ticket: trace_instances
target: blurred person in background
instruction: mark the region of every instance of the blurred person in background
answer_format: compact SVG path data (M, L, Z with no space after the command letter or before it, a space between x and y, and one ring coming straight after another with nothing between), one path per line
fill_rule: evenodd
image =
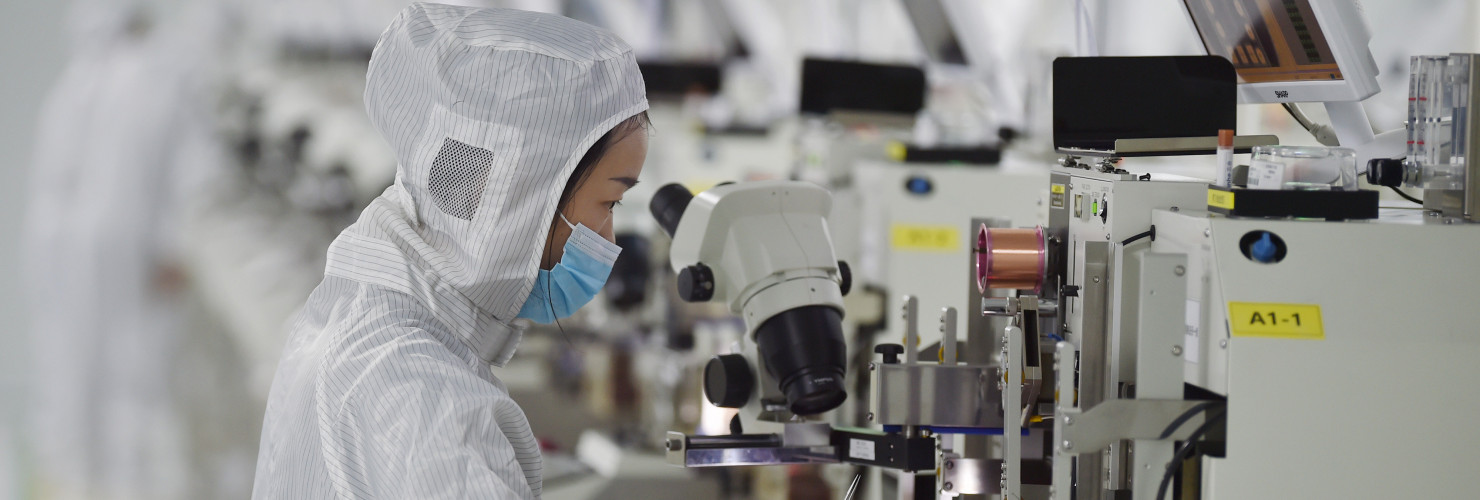
M180 264L178 222L181 199L199 180L197 167L215 162L200 108L181 104L190 103L189 66L163 28L165 9L145 0L77 0L71 14L72 58L42 107L25 226L25 272L29 294L35 370L31 409L35 431L28 436L37 456L38 493L42 498L137 499L193 498L191 438L178 388L177 361L185 332L183 302L189 282Z
M417 3L402 12L383 33L370 62L364 99L372 122L388 140L399 161L395 182L331 244L324 278L294 322L268 398L253 498L538 498L542 491L542 456L527 419L489 367L503 367L518 348L527 320L549 323L572 314L599 292L620 250L611 231L611 212L640 173L647 150L645 90L631 48L609 32L563 17L501 9L479 9Z
M107 499L242 498L250 492L268 380L282 351L284 322L319 281L329 240L392 179L395 157L367 122L360 99L366 58L386 19L410 3L404 0L243 1L77 0L70 9L71 60L43 107L27 211L25 258L36 366L29 413L34 426L25 443L35 450L35 497ZM270 136L271 123L244 132L229 111L247 107L289 118L287 135ZM243 145L253 141L261 148L290 147L300 154L284 166L280 155L255 162L243 157ZM553 2L525 1L526 7L555 9ZM260 92L239 103L243 89ZM338 184L348 175L348 198Z

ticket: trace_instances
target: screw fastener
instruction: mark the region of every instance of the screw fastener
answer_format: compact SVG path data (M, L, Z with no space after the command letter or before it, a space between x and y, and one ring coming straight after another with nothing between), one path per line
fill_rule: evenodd
M1063 441L1061 446L1065 450L1069 450L1073 449L1073 445L1071 441L1067 440Z
M1171 351L1172 355L1176 356L1180 356L1182 354L1183 350L1181 346L1172 346Z

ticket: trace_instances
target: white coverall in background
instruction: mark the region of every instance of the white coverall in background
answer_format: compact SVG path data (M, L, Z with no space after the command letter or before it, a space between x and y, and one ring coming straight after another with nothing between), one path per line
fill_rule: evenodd
M37 456L38 495L46 499L177 499L189 497L190 438L173 385L173 365L182 335L181 298L187 281L179 270L175 205L193 175L188 166L203 156L192 139L192 109L178 104L185 99L185 67L167 53L157 18L144 0L76 2L72 14L73 56L42 107L23 238L34 369L31 406L32 432L26 435Z
M622 121L647 109L643 83L630 47L609 32L559 16L498 9L476 9L417 3L401 13L383 34L370 62L365 99L371 120L395 150L399 164L396 180L330 247L325 277L295 321L268 399L253 498L538 498L542 490L542 455L523 412L490 370L510 360L523 334L523 324L511 323L530 293L559 196L576 163L598 138Z

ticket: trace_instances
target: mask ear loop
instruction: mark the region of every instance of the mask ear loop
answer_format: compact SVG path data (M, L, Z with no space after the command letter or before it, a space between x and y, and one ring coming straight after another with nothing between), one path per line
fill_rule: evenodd
M547 291L546 295L547 305L556 324L568 346L578 354L584 357L585 353L575 345L563 327L555 313L553 305L553 291L551 283L552 280L546 280ZM546 254L549 254L553 248L553 235L555 228L552 220L552 225L547 233L547 239ZM557 212L563 220L564 216L557 211ZM570 222L566 221L567 225Z

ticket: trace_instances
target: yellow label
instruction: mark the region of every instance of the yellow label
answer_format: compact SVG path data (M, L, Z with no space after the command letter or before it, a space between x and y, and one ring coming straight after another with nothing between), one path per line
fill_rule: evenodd
M1324 340L1324 333L1320 305L1309 304L1229 302L1228 306L1231 335L1238 337L1264 337L1294 339Z
M1066 192L1066 188L1064 184L1051 184L1051 194L1063 194Z
M1234 196L1232 192L1220 191L1209 188L1207 198L1208 206L1230 210L1234 210Z
M894 224L891 229L893 246L896 250L919 251L955 251L961 248L960 231L952 226Z
M886 145L886 155L892 160L896 162L904 162L907 155L907 147L904 143L896 141L892 141Z

